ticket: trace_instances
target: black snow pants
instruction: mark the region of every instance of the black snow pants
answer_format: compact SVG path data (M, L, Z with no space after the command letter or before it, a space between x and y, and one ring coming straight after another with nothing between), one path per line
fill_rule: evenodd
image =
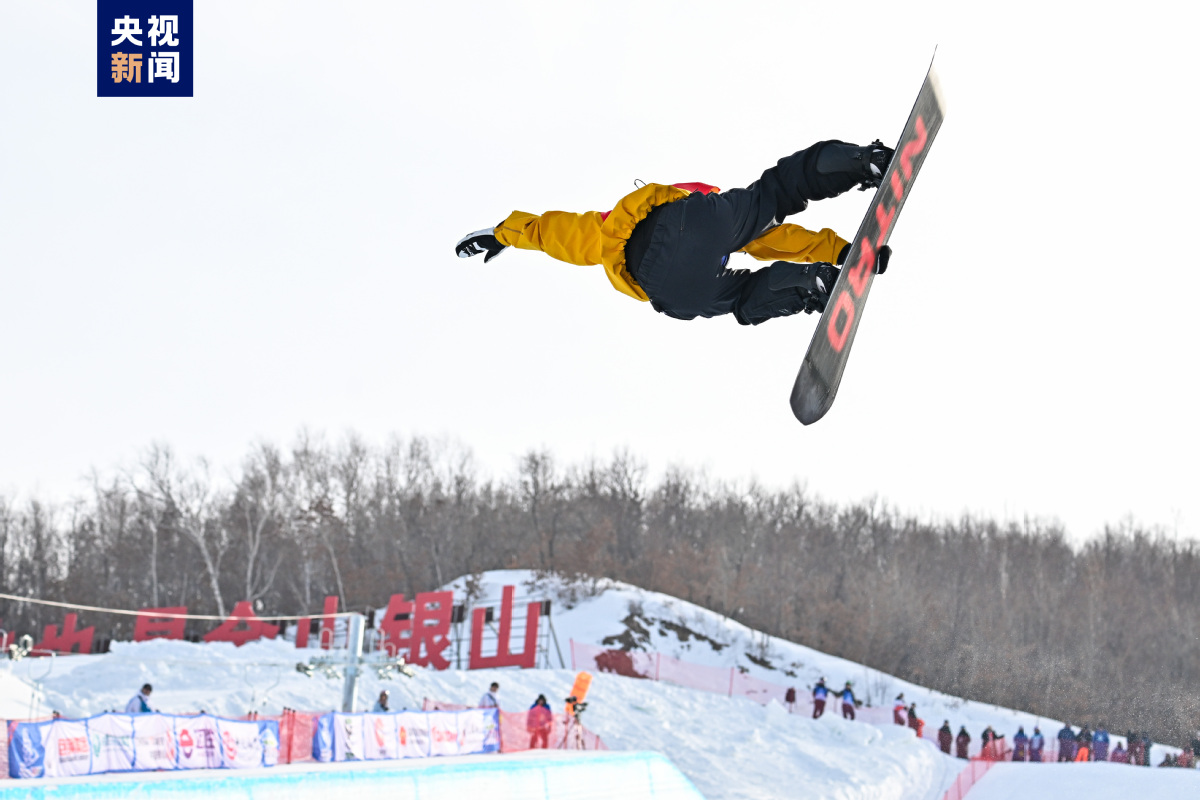
M726 269L728 257L792 214L805 210L809 201L836 196L855 186L861 180L847 174L819 174L816 169L817 157L825 141L782 159L748 187L717 194L695 194L655 208L635 228L626 246L626 261L632 275L648 295L655 310L683 320L733 313L740 324L753 326L773 317L795 314L804 309L806 297L792 286L773 289L771 284L786 284L787 280L770 280L773 272L795 268L783 261L758 270Z

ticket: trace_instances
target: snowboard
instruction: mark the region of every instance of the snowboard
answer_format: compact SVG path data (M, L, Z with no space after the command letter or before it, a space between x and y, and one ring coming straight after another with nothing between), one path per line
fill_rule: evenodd
M833 404L873 281L877 253L887 243L917 175L943 121L945 106L935 71L931 65L895 150L895 154L852 243L852 247L805 355L790 397L792 411L802 424L808 425L820 420Z

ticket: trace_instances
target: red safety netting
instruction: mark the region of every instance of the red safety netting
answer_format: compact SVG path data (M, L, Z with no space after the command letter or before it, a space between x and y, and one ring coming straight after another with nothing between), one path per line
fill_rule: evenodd
M982 759L972 759L960 773L955 782L945 794L942 800L961 800L980 779L998 762L994 760Z
M785 700L790 687L751 676L736 668L723 668L694 664L658 653L645 653L614 650L572 641L570 645L573 668L612 673L623 676L664 681L678 686L721 694L732 697L745 697L765 705L774 700L792 713L812 716L814 707L811 696L804 690L798 691L796 701L789 704ZM891 708L854 707L855 719L884 725L891 720ZM831 691L825 710L827 714L843 714L840 699Z
M582 725L569 721L565 713L554 712L552 727L544 737L530 730L527 724L528 712L500 710L501 752L516 752L534 749L601 750L609 749L598 735L588 730ZM473 706L442 702L425 698L423 705L424 711L443 710L453 711L469 709Z

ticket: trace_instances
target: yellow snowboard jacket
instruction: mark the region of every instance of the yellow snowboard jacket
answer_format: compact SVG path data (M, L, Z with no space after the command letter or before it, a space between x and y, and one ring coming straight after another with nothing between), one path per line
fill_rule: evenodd
M642 301L650 299L626 268L624 247L636 224L646 217L654 207L686 197L691 192L681 186L706 186L702 184L661 185L648 184L623 197L612 211L575 213L554 211L539 215L514 210L493 232L502 245L544 252L556 259L578 265L602 264L611 283L618 291ZM740 250L761 261L834 262L847 241L828 228L814 233L798 225L784 224L769 229Z

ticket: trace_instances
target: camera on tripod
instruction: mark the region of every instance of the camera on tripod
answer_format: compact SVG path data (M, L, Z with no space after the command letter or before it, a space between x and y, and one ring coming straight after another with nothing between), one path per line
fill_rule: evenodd
M570 706L572 715L577 718L586 710L588 703L579 701L576 696L572 695L564 700Z

